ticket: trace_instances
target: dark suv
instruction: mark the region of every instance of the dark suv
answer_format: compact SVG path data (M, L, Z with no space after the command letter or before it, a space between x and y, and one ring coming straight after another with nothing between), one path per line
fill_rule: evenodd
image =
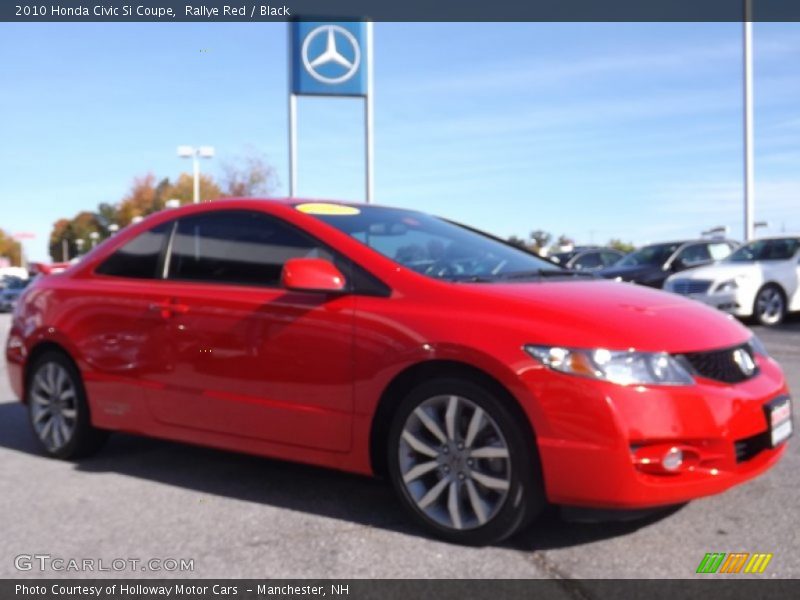
M726 258L739 244L729 240L688 240L647 245L628 255L611 267L595 271L602 277L641 284L661 289L667 278L673 273L708 264Z

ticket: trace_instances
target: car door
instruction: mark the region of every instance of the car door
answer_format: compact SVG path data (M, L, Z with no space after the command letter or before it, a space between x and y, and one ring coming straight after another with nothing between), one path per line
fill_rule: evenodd
M165 269L162 326L172 343L168 359L174 368L159 375L160 392L150 395L149 406L156 419L170 425L321 449L343 451L349 449L353 399L353 338L354 298L346 294L293 292L280 288L280 275L284 262L292 257L315 256L333 260L333 254L315 239L273 216L254 211L217 211L179 219L173 235Z
M92 276L76 280L67 332L85 366L83 374L95 425L116 429L145 430L150 418L144 397L152 391L149 383L170 369L171 341L161 327L161 317L151 309L158 298L156 291L163 268L163 256L173 223L165 223L142 232L116 250L95 268Z

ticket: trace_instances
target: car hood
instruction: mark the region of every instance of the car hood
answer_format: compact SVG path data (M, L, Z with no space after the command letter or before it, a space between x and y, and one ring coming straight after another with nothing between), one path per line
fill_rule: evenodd
M757 263L726 263L722 262L706 266L692 269L673 275L669 280L685 279L719 281L724 281L732 279L738 276L746 276L759 272L759 267Z
M633 349L645 351L689 352L729 347L745 342L751 335L747 328L721 312L680 296L641 286L604 280L565 280L527 283L466 284L484 301L478 304L506 326L524 329L525 342L586 348Z

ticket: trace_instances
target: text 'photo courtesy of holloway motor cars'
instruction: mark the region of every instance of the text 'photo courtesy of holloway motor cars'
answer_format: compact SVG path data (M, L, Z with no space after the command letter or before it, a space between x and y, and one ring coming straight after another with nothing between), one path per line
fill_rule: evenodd
M32 428L46 454L67 460L98 451L109 432L123 431L387 477L412 518L435 535L456 543L488 545L524 528L547 504L614 509L665 507L727 490L768 470L780 460L792 431L790 398L783 372L749 329L720 311L674 294L571 271L479 231L417 211L351 203L233 199L157 212L99 245L64 272L36 279L17 301L7 347L8 371L13 389L27 406Z

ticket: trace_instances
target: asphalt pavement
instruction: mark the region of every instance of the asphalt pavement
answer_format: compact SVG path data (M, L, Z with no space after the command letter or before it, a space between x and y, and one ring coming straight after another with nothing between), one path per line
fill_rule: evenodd
M387 483L332 471L128 435L113 435L100 455L75 463L46 459L38 453L22 407L11 394L2 360L0 372L0 577L42 577L39 571L18 571L15 556L41 554L52 557L103 560L106 567L115 559L194 559L192 573L127 571L98 573L48 572L49 577L143 576L298 578L691 578L706 552L767 552L775 554L763 577L800 578L798 491L800 487L800 438L795 436L783 461L766 475L721 495L698 500L671 511L628 523L566 523L556 511L549 511L528 530L500 546L481 548L459 547L431 539L409 522ZM800 389L800 318L777 329L756 331L785 369L793 392ZM10 316L0 314L0 337L4 347ZM577 594L566 580L561 588L567 598Z

